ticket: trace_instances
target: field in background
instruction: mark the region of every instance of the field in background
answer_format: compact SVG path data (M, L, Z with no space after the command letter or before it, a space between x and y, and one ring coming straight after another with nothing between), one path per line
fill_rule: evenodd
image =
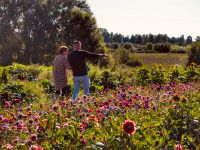
M135 56L139 57L143 62L143 65L149 67L153 65L151 64L159 63L157 64L162 64L166 67L168 68L171 65L178 64L182 65L186 64L187 60L187 58L188 54L184 54L170 53L135 53Z

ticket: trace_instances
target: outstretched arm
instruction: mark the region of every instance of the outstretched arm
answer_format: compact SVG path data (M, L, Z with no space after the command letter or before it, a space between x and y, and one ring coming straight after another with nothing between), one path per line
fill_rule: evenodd
M83 51L84 56L87 58L94 58L103 57L107 57L107 55L106 54L102 54L92 53L87 51Z

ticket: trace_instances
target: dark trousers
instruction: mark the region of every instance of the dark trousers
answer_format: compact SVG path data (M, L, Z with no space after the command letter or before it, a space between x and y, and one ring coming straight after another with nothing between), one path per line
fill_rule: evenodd
M65 96L67 91L67 86L65 87L61 90L62 92L62 96ZM56 90L56 94L59 95L60 95L60 90Z

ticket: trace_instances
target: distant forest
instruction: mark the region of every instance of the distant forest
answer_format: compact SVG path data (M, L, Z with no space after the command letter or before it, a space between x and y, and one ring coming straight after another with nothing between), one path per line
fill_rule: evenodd
M104 38L104 42L109 43L114 43L112 42L119 43L127 43L140 44L144 45L148 43L167 43L174 44L182 46L190 44L194 41L200 41L200 36L198 36L194 39L190 36L184 37L184 35L183 35L180 37L170 37L166 34L159 34L155 35L151 34L142 34L144 35L138 34L133 34L130 36L125 36L121 34L117 33L110 32L109 33L107 29L101 28L100 30Z

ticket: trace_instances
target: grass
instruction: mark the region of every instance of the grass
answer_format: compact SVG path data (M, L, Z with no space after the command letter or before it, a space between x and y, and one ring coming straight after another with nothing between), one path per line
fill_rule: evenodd
M143 62L143 65L149 67L153 66L151 65L156 63L158 64L161 64L168 68L172 65L177 64L181 65L185 65L187 61L187 54L170 53L135 53L135 56L139 57Z

